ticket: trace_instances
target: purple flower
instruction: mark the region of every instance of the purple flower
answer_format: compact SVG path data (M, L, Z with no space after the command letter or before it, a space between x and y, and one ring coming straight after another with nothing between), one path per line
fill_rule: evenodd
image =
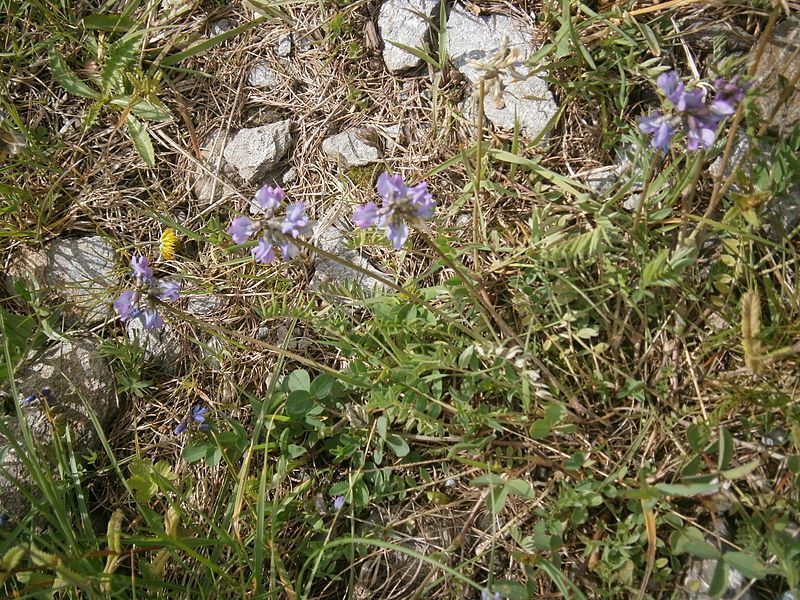
M654 113L639 119L639 129L644 133L653 134L653 138L651 141L651 145L655 150L664 151L668 150L671 139L674 133L674 130L665 116L660 113Z
M483 588L481 592L481 600L501 600L503 599L502 595L498 592L492 592L487 588Z
M188 427L188 423L185 421L181 423L175 428L175 429L173 433L175 435L179 435L187 431Z
M268 263L274 260L275 256L272 241L266 237L261 237L256 246L251 249L251 253L255 261L261 263Z
M132 274L134 278L137 278L146 283L152 279L153 275L152 268L149 267L149 260L144 256L133 256L130 262L133 272Z
M163 328L165 324L162 317L159 314L153 307L140 311L140 315L142 318L144 329L153 330Z
M198 424L201 431L206 431L209 429L209 425L206 421L207 408L196 404L192 409L189 418L178 425L174 431L174 435L179 435L188 430L192 422Z
M715 81L714 86L716 92L710 107L711 112L721 116L727 116L734 113L739 102L743 101L747 85L739 85L739 77L737 76L728 81L719 78Z
M345 502L345 496L338 496L334 499L333 504L333 508L335 511L339 511L343 506Z
M279 187L273 188L267 185L265 185L257 191L254 198L254 204L266 214L266 215L271 217L280 206L281 203L285 197L284 191Z
M685 88L684 84L680 82L677 73L674 71L668 71L658 76L657 81L658 86L673 105L678 105Z
M160 301L175 301L179 299L180 282L153 278L147 257L133 257L131 263L133 270L133 289L124 290L113 303L113 307L123 322L133 318L141 317L144 329L159 329L164 327L164 321L157 311Z
M179 298L179 292L181 288L181 283L176 281L166 280L160 280L155 286L156 297L160 300L165 301L177 301Z
M139 296L139 292L134 290L125 290L120 295L113 303L114 308L123 322L136 315L137 310L136 305L138 302Z
M299 255L300 250L299 247L287 239L280 242L279 246L283 255L285 261L288 261Z
M305 205L301 202L289 204L287 207L285 219L281 227L281 232L290 236L295 239L300 235L308 235L310 232L310 222L308 216L305 215Z
M686 120L687 133L687 149L691 151L695 151L709 148L713 143L716 137L717 120L708 116L697 116L689 115Z
M396 249L400 249L407 239L409 234L407 222L415 223L433 216L435 205L432 195L428 191L426 182L422 182L413 187L408 187L400 175L391 175L385 172L379 177L376 188L383 201L382 205L379 209L376 204L372 202L355 210L353 216L354 223L359 227L364 228L374 225L384 228L388 238Z
M387 237L392 243L395 249L399 250L403 246L409 235L407 226L404 221L398 218L394 218L386 224L386 229Z
M360 228L366 228L376 224L379 218L377 205L373 202L369 202L369 203L355 210L353 216L353 220L356 226Z
M253 221L246 217L241 216L234 219L227 231L228 233L236 244L243 244L248 241L251 236L258 230L258 223Z

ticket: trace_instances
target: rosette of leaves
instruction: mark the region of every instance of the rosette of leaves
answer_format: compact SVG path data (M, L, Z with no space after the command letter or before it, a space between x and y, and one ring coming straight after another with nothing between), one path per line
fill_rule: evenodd
M171 112L158 97L161 73L145 73L140 64L140 58L146 42L145 32L137 28L135 23L123 36L109 43L104 36L94 36L88 26L86 48L94 56L81 71L83 79L70 69L63 55L55 46L51 47L49 54L50 67L54 77L63 88L70 93L93 101L83 121L84 130L90 128L104 107L109 107L120 112L120 125L124 125L139 155L148 166L155 166L155 155L151 139L144 122L165 122L173 119Z

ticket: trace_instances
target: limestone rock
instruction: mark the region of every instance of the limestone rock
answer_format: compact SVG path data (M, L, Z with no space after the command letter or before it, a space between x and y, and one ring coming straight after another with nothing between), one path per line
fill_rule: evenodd
M361 132L354 130L349 130L330 137L324 140L322 146L323 152L330 158L338 162L345 168L365 165L379 161L381 157L380 151L368 132Z
M248 76L248 84L254 87L274 87L280 84L280 76L264 62L258 62L253 67Z
M16 373L17 387L22 413L38 450L36 460L44 461L50 456L55 436L63 436L63 432L68 426L75 456L80 457L99 448L99 437L92 421L91 414L103 425L107 424L118 408L112 375L104 358L97 352L95 344L90 339L80 338L69 341L63 341L37 358L31 355ZM17 518L29 509L30 504L22 490L37 496L38 492L25 462L8 439L0 434L0 511L8 517ZM20 425L16 418L3 417L14 441L24 447Z
M416 67L422 62L419 58L409 53L392 43L396 42L400 44L425 51L427 47L427 39L429 31L429 21L424 17L431 17L438 6L438 0L386 0L381 6L378 18L378 28L384 44L383 57L386 66L392 73Z
M210 204L226 195L235 195L236 191L232 186L226 184L218 177L213 175L230 176L234 171L223 158L223 152L231 135L224 135L222 130L214 129L205 135L201 144L201 150L207 170L200 170L192 174L191 180L192 191L200 202L204 204Z
M223 18L216 21L210 24L209 29L210 36L213 37L220 35L234 28L235 24L232 20L227 18Z
M356 283L366 295L370 295L387 291L386 286L363 273L333 260L316 254L315 263L315 270L310 283L312 289L320 290L330 285L337 285L341 286ZM323 250L390 280L390 277L371 266L369 262L356 251L346 247L346 234L344 228L334 225L321 232L317 239L316 244Z
M137 344L143 349L145 359L159 366L169 372L174 371L181 354L180 344L174 331L168 322L161 330L145 329L143 318L140 316L129 319L126 324L126 333L131 344Z
M224 158L237 173L243 179L251 185L256 184L286 155L292 140L289 121L285 120L258 127L239 130L228 142L223 153Z
M196 295L188 298L186 311L193 316L209 316L218 314L224 309L227 304L226 298L215 295Z
M766 46L758 68L756 81L753 85L759 93L756 97L756 103L764 118L768 117L784 93L785 85L798 75L800 68L800 14L786 19L775 27L771 38ZM776 133L788 135L800 119L800 92L795 90L778 111L770 129ZM755 48L751 55L751 63L755 57Z
M286 58L291 54L292 48L292 39L291 34L287 33L281 35L278 39L277 43L275 47L275 51L278 56L282 58Z
M78 317L91 324L104 320L109 315L110 305L113 299L109 284L115 280L116 255L110 244L101 236L86 236L88 237L57 239L51 242L42 251L24 250L13 260L8 272L7 284L13 293L15 281L19 281L31 290L38 287L47 295L53 296L64 303L68 314Z
M508 49L520 49L524 59L532 52L528 42L530 35L521 24L510 17L502 15L475 16L457 2L450 14L447 25L447 53L454 65L476 87L483 73L471 61L483 62L490 58L500 47L504 36L508 38ZM523 134L529 138L535 138L544 130L548 122L557 113L557 105L544 80L534 75L529 75L527 67L521 65L517 70L525 78L519 81L510 75L504 77L503 82L505 90L502 103L498 104L488 94L484 102L484 114L497 128L512 129L518 119Z

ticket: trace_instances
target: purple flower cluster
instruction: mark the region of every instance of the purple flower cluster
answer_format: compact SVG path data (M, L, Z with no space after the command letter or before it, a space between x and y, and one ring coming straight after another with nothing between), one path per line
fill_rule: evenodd
M157 311L159 302L168 301L174 302L178 300L181 286L179 282L155 278L147 258L143 256L134 256L130 261L134 283L133 289L126 290L113 302L113 306L122 321L141 316L145 329L159 329L164 327L164 321Z
M188 430L191 424L197 424L198 429L202 431L207 431L210 426L206 421L207 408L196 405L192 409L190 416L176 427L174 431L174 435L179 435Z
M406 186L401 175L391 175L385 172L379 177L376 188L383 201L379 208L376 203L371 202L355 210L353 217L354 223L361 228L366 228L374 225L385 229L388 238L396 249L400 249L408 237L408 223L414 224L433 216L435 205L432 195L427 191L427 182L422 182L412 187Z
M251 250L254 260L261 263L269 263L275 259L274 245L279 247L286 262L299 254L299 248L292 240L311 234L310 218L305 214L305 205L301 202L288 204L283 219L277 218L275 214L285 197L283 190L279 187L274 188L264 185L255 195L250 209L253 214L261 213L261 218L256 220L243 216L235 217L227 231L236 244L242 244L258 234L258 242Z
M725 117L734 113L738 104L743 99L747 85L740 84L738 75L731 80L717 79L714 83L714 94L708 103L705 92L701 89L688 90L673 70L660 75L657 79L657 84L671 105L672 110L656 112L639 119L639 128L642 132L652 135L651 146L658 151L666 151L675 133L682 129L686 134L688 150L693 151L709 148L715 140L718 126Z

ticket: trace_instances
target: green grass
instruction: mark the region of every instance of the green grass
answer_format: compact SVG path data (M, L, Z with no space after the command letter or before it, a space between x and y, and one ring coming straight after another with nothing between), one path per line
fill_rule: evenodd
M114 4L0 0L6 52L0 54L0 127L25 136L27 148L0 163L0 239L3 261L61 236L99 232L128 254L154 251L163 225L178 228L184 243L174 260L157 262L158 274L181 277L189 289L226 297L226 308L206 319L173 309L166 313L184 352L172 371L151 364L115 321L91 328L66 322L43 290L11 289L0 305L4 399L0 435L14 438L32 480L28 510L0 527L0 581L8 598L477 598L487 588L513 600L532 598L681 597L684 573L692 556L719 561L716 592L724 590L724 565L736 567L765 598L800 588L800 542L797 537L800 412L796 401L798 317L796 233L772 239L761 228L766 206L800 179L800 132L771 138L750 91L738 130L763 147L753 152L754 166L727 191L707 167L725 149L731 118L707 152L654 154L635 119L658 105L653 81L671 64L690 75L673 23L690 14L691 6L641 12L643 7L545 1L537 22L544 42L529 64L545 73L561 112L539 144L531 148L516 133L452 141L445 126L408 143L407 173L430 182L438 203L437 216L396 253L379 233L355 231L350 240L396 278L396 288L374 297L351 287L314 293L306 284L313 271L313 247L289 264L256 265L222 233L239 200L198 207L182 187L193 149L184 119L229 118L240 97L236 87L249 59L236 48L250 43L268 53L273 29L290 23L328 36L302 58L341 78L305 119L329 128L326 100L341 102L346 114L368 119L364 106L393 107L390 93L381 99L360 34L369 15L366 3L258 2L259 18L237 6L221 10L238 18L236 30L209 39L203 32L208 7L190 3L165 20L154 0L127 3L124 14L111 14ZM114 424L94 423L102 444L92 453L75 448L67 428L47 450L38 446L26 426L11 434L24 410L13 374L29 354L76 335L91 335L112 369L125 412ZM299 185L316 217L375 198L373 165L338 174L325 170L314 138L300 149L312 186ZM443 88L434 98L436 123L455 123L457 88L448 78L441 45L425 66ZM779 8L755 3L709 8L718 20L735 22L751 33L765 29ZM609 188L598 194L586 184L589 167L611 164L621 150L631 163ZM726 75L746 72L745 58L716 49L697 58L699 68ZM196 404L208 408L210 428L172 435ZM721 521L733 532L729 546L708 535ZM191 109L182 115L175 94L184 94ZM636 192L642 199L632 210L622 205Z

